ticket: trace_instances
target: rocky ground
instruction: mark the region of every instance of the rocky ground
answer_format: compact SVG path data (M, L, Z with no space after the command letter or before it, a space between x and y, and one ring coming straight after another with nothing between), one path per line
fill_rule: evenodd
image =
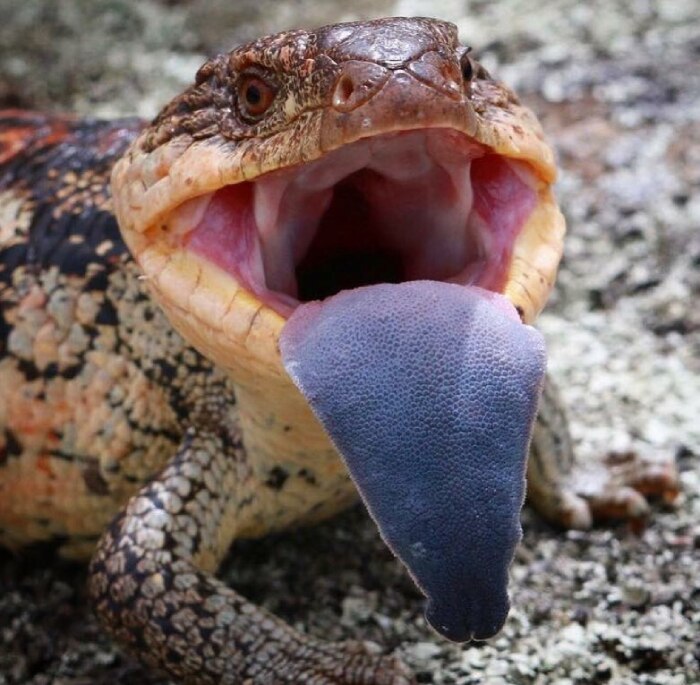
M623 526L602 527L587 533L564 533L545 525L530 509L524 512L525 537L512 572L513 611L502 634L485 645L463 647L446 644L425 628L419 595L379 540L366 514L359 508L322 527L237 546L223 572L231 584L303 630L334 639L370 638L404 657L423 683L507 685L553 684L678 685L700 683L700 75L700 6L696 0L554 0L393 1L341 3L208 0L65 0L0 0L0 105L76 110L86 113L150 115L189 80L204 56L264 31L386 14L426 14L453 19L490 70L509 82L539 114L558 151L562 170L558 191L570 228L565 259L552 303L540 323L549 343L550 365L571 410L572 430L582 457L592 459L612 448L676 454L684 490L673 509L656 506L648 526L640 535ZM0 555L0 684L162 683L111 646L86 609L83 567L64 564L40 550L20 559Z

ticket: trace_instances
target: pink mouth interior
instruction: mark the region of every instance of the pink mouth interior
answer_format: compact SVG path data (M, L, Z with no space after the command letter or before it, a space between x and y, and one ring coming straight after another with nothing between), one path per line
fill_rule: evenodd
M188 247L232 274L247 289L286 318L302 302L326 298L341 291L370 284L425 280L446 281L500 292L505 282L513 243L535 205L536 196L527 166L491 153L461 134L441 129L426 129L367 138L346 146L308 164L265 175L254 181L231 185L181 206L174 215L194 226L185 237Z

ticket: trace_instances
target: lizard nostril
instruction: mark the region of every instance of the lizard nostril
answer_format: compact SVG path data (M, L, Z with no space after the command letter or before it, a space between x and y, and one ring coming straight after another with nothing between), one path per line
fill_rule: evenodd
M381 88L389 77L389 71L385 68L374 63L357 60L349 60L342 65L342 70L334 87L332 97L332 107L341 112L349 112L371 99Z
M333 106L339 109L345 109L351 101L356 89L354 81L349 75L346 74L341 77L336 86L333 97Z

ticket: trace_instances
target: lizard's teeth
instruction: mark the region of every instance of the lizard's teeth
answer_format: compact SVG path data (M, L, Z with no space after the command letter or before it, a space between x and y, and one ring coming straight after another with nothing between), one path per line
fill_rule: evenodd
M176 243L184 233L186 244L233 275L243 287L285 316L302 300L310 301L370 283L430 280L477 286L498 292L505 291L513 244L537 204L533 175L525 165L510 162L463 138L442 130L420 129L359 140L308 163L265 174L249 182L227 186L200 200L184 203L168 221Z

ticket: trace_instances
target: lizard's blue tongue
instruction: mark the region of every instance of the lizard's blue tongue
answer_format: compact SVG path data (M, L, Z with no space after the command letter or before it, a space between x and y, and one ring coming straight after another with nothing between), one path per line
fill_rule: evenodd
M519 516L524 497L524 479L527 451L545 367L543 338L532 328L522 324L507 299L477 288L430 281L363 287L299 307L284 327L280 345L285 367L337 447L386 543L401 560L428 599L426 615L432 627L447 638L459 642L490 637L502 627L509 609L507 586L508 569L521 534Z

